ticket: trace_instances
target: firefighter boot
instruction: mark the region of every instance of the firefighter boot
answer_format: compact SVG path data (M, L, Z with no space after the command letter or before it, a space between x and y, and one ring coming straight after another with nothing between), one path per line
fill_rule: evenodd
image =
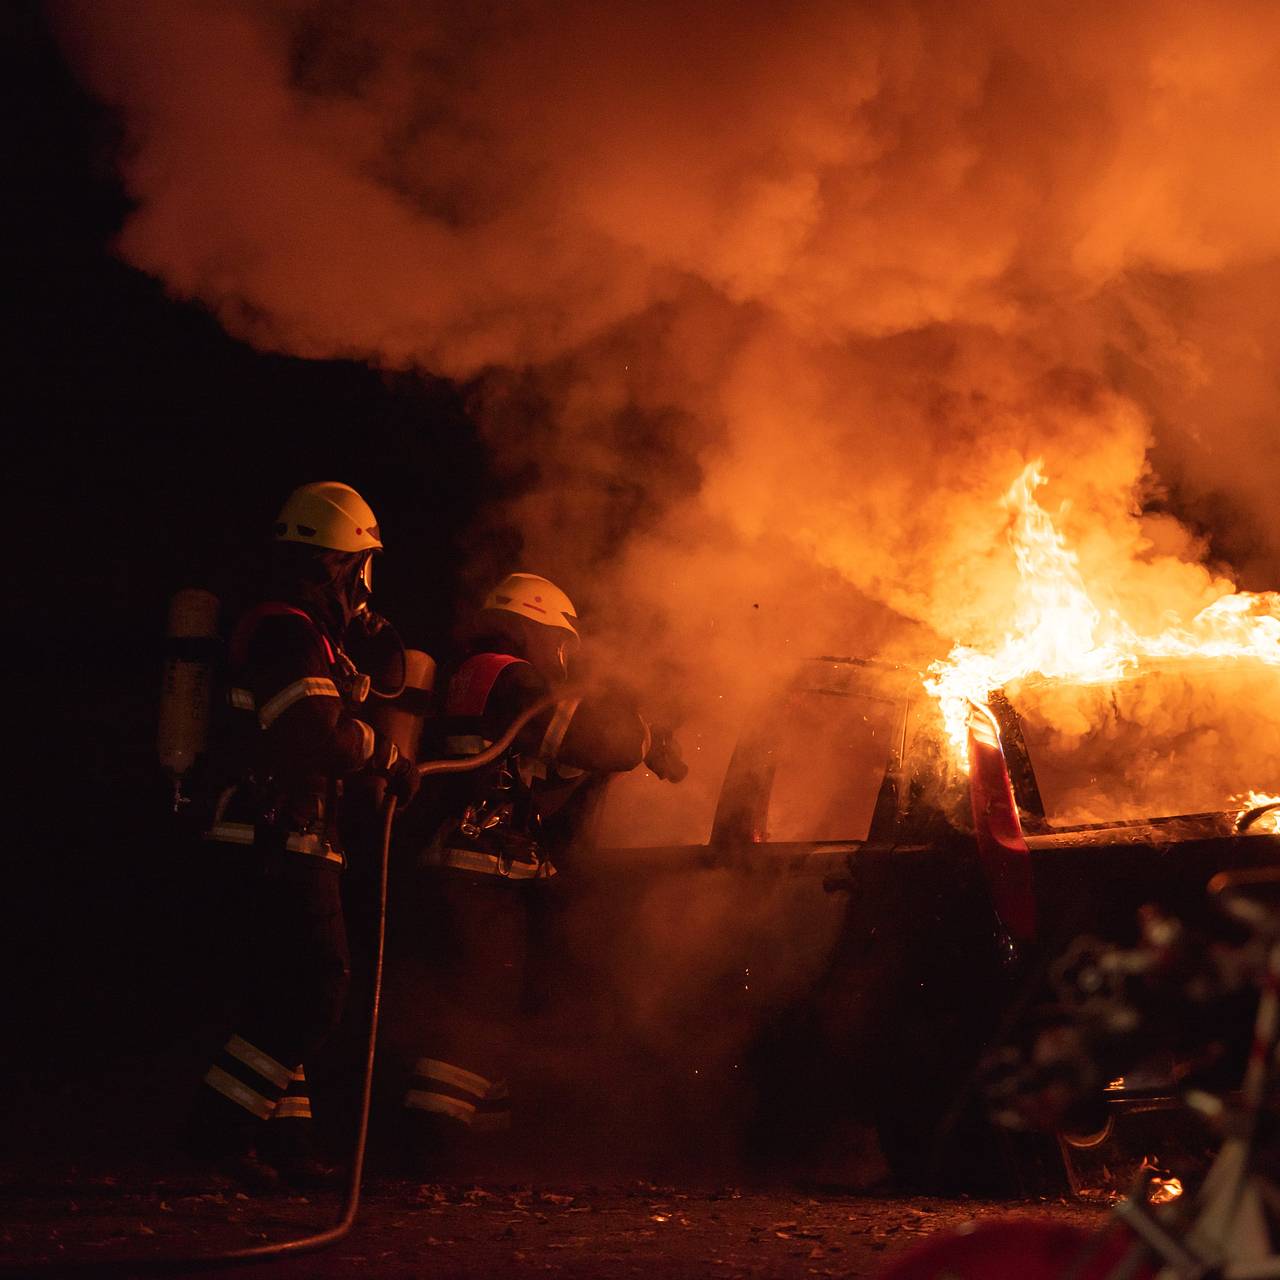
M262 1155L262 1143L271 1117L292 1074L239 1036L232 1036L219 1052L198 1089L178 1144L189 1157L222 1175L230 1178L253 1194L267 1194L280 1189L280 1175Z
M304 1070L300 1066L294 1073L285 1093L266 1125L263 1150L288 1186L302 1190L319 1190L332 1189L342 1185L342 1171L322 1156L316 1132Z
M227 1124L224 1116L210 1117L202 1106L196 1105L179 1138L178 1148L194 1162L220 1177L229 1179L251 1195L268 1195L281 1190L281 1177L276 1168L261 1157L257 1149L255 1129L263 1128L262 1121L253 1127Z

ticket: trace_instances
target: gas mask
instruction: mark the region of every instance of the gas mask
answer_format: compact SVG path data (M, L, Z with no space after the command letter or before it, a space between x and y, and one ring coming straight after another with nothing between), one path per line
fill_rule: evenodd
M372 593L373 566L374 552L366 553L353 578L351 587L352 619L368 638L374 636L387 625L386 620L371 610L369 604Z

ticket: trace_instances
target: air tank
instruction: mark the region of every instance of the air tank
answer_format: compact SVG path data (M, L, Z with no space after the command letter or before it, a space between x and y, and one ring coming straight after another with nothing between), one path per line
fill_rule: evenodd
M397 698L375 702L369 708L369 718L376 729L390 737L402 754L416 760L420 744L429 697L434 685L436 670L435 662L426 652L407 648L404 652L405 672L404 690Z
M166 633L163 678L159 710L157 745L160 764L172 779L176 810L182 804L182 785L208 744L214 667L218 644L217 621L220 601L211 592L197 587L179 590L170 601Z

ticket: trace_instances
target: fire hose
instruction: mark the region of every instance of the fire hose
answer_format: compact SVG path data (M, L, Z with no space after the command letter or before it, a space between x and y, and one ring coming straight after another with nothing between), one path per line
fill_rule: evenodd
M0 1263L0 1276L28 1277L39 1274L107 1275L119 1272L161 1274L178 1269L192 1271L283 1258L321 1250L347 1237L359 1212L371 1105L382 982L387 909L387 890L391 837L397 806L396 797L389 797L383 802L379 858L377 927L367 1045L361 1091L358 1125L341 1218L332 1227L313 1234L263 1245L203 1255L105 1259L63 1260L20 1264ZM566 697L565 689L544 698L521 713L498 740L479 754L459 759L433 759L417 765L421 777L472 771L496 762L511 746L528 723Z

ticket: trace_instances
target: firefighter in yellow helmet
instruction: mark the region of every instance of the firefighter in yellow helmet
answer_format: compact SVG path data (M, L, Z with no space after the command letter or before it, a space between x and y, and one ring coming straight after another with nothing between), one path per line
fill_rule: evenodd
M409 1156L437 1169L471 1145L473 1135L505 1130L512 1119L507 1077L513 1065L513 1035L524 982L529 913L535 897L556 877L573 834L573 801L591 781L646 765L667 781L680 781L687 772L672 734L650 726L626 692L602 687L574 690L531 721L502 759L487 768L451 777L422 814L433 819L414 841L425 911L438 922L435 954L416 966L402 961L393 979L405 988L404 1002L416 1005L409 1042L401 1046L408 1072L399 1134L409 1142ZM442 754L462 758L484 751L523 712L567 683L570 660L580 645L576 611L566 592L544 577L516 572L497 584L484 599L460 662L446 676L438 731Z
M391 791L407 802L417 785L416 767L360 716L369 683L343 651L352 630L368 620L374 558L383 548L377 519L357 492L343 483L307 484L291 493L277 518L269 584L264 598L239 618L229 643L231 720L232 784L223 792L206 835L211 856L249 846L254 877L251 912L238 942L246 965L233 1029L206 1074L185 1137L192 1154L216 1161L258 1191L284 1178L301 1186L330 1178L314 1150L305 1065L339 1021L351 971L339 883L346 860L338 832L338 803L343 780L360 775L385 777Z

